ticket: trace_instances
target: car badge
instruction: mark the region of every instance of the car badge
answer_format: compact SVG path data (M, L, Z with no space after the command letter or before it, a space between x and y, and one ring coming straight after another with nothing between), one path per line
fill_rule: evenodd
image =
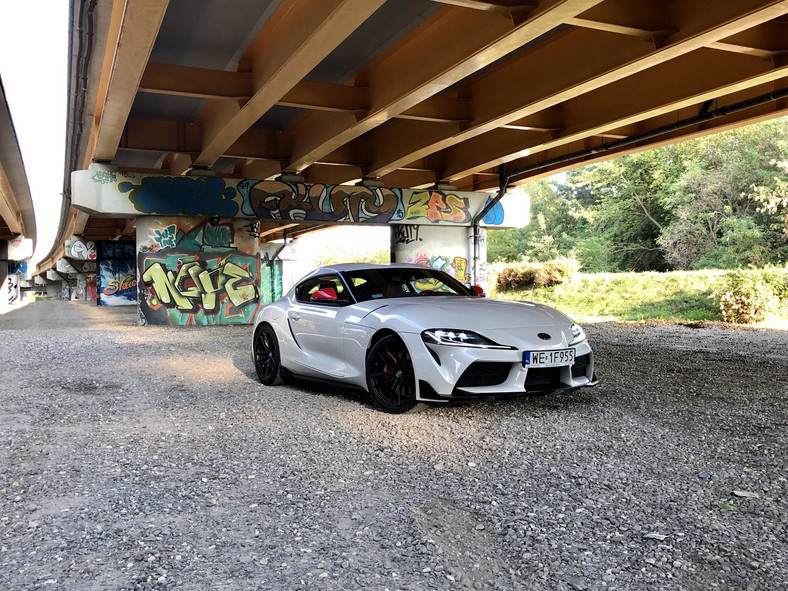
M543 332L541 332L537 334L538 337L543 340L551 340L551 335Z

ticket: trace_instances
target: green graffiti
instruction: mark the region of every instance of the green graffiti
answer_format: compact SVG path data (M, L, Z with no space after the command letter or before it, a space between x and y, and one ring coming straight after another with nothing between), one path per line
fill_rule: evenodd
M214 314L221 310L223 293L232 305L240 309L256 302L258 293L254 274L247 269L231 261L225 260L213 268L206 268L205 261L183 260L180 268L175 272L166 268L162 262L156 261L148 266L142 276L142 282L151 289L151 302L154 306L160 303L168 308L173 308L180 312Z
M117 182L117 174L111 171L98 171L91 177L94 182L102 184L106 184L113 183Z
M225 280L224 288L231 302L237 307L242 307L255 301L257 297L257 289L253 284L243 283L242 282L251 278L251 274L246 270L239 266L231 262L227 262L222 269Z

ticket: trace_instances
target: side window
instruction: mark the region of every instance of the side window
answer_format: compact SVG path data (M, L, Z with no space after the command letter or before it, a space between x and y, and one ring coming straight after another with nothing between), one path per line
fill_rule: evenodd
M296 292L297 300L301 302L307 303L327 305L339 305L348 303L347 295L343 285L338 276L333 274L309 279L300 285ZM336 297L332 297L335 293Z

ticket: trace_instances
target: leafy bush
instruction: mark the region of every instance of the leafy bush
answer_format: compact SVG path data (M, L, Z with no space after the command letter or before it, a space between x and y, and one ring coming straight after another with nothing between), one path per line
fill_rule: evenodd
M764 280L782 302L784 304L788 303L788 267L781 268L779 267L766 267L761 272Z
M521 289L534 283L535 273L534 267L526 263L511 263L505 265L498 271L496 283L497 290L502 291L507 291Z
M742 324L747 324L765 321L777 313L780 307L780 300L778 293L787 291L785 285L785 275L776 270L739 269L725 274L722 278L720 287L715 291L722 319L727 322Z
M495 285L498 291L506 291L526 289L536 287L549 287L570 281L578 271L578 262L574 259L556 259L556 260L544 263L535 263L523 261L516 263L507 264L498 271Z
M579 267L578 261L574 259L563 258L540 264L536 268L536 276L534 282L535 286L540 287L548 287L565 283L572 280L578 271Z

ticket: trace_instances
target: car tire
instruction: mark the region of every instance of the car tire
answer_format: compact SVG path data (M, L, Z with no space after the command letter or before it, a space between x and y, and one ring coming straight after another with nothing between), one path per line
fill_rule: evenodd
M266 324L257 329L253 342L253 360L257 376L260 382L266 385L278 385L283 383L281 372L281 367L279 347L277 338L273 328Z
M369 351L366 363L366 381L372 404L377 408L385 412L395 414L419 411L427 406L416 401L416 382L411 357L405 345L400 338L394 335L387 335L375 343Z

